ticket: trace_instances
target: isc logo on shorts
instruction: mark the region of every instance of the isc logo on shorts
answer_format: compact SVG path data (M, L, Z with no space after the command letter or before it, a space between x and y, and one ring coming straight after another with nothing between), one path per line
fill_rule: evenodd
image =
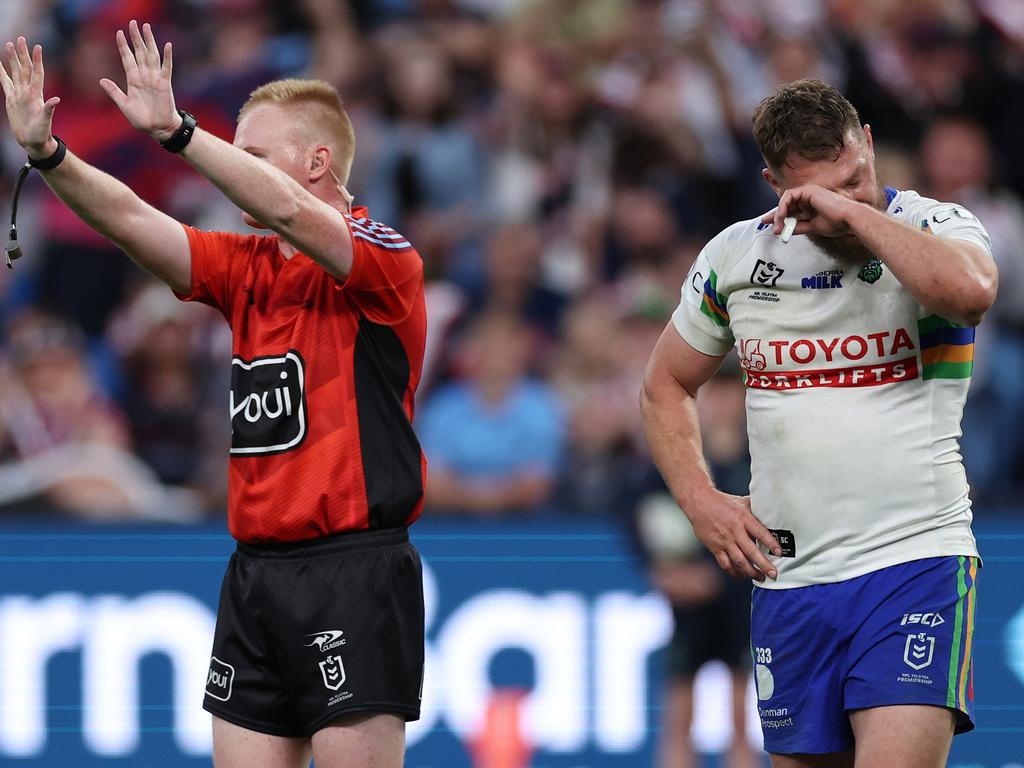
M931 627L935 627L946 622L938 612L925 612L923 613L912 613L904 614L900 622L900 626L911 624L920 624Z
M303 359L294 349L281 356L256 358L250 362L235 356L232 361L230 408L232 436L230 453L238 455L269 454L292 450L301 444L308 430L308 419L305 400L305 375Z

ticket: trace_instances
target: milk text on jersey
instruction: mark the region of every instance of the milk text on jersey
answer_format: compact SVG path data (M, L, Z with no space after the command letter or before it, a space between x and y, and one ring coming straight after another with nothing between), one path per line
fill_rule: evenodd
M889 330L839 337L808 339L739 339L739 349L746 387L763 389L797 389L822 386L831 387L850 387L873 386L918 378L917 349L907 329L899 328L893 332ZM834 367L837 363L860 363L854 366Z

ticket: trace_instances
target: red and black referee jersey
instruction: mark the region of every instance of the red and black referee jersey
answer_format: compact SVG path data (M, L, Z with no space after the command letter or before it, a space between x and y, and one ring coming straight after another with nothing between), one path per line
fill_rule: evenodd
M345 531L399 527L412 523L422 511L426 463L411 423L423 358L426 326L422 261L405 237L369 219L362 207L343 215L352 236L354 262L345 281L338 280L301 252L286 260L278 237L205 232L186 226L191 251L192 293L178 298L203 302L220 310L232 328L233 348L230 405L232 433L229 478L228 521L231 534L242 542L300 541Z

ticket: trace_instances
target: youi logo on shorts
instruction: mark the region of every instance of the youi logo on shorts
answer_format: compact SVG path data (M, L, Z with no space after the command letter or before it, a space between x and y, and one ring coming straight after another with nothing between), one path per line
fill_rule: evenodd
M211 659L206 686L206 694L221 701L228 701L231 696L235 671L233 666L213 656Z
M346 644L346 640L343 636L343 631L337 630L327 630L306 636L313 639L305 646L310 647L314 645L318 646L320 651L325 652Z
M303 359L294 349L283 355L262 357L248 361L236 356L232 361L230 408L232 435L230 453L237 455L270 454L292 450L301 444L308 430L308 417L305 399L305 373Z

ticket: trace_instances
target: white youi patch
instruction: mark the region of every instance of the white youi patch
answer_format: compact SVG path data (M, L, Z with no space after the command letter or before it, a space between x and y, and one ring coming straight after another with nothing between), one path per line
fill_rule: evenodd
M213 656L210 663L210 668L207 675L206 694L221 701L228 701L231 696L235 671L233 666Z

